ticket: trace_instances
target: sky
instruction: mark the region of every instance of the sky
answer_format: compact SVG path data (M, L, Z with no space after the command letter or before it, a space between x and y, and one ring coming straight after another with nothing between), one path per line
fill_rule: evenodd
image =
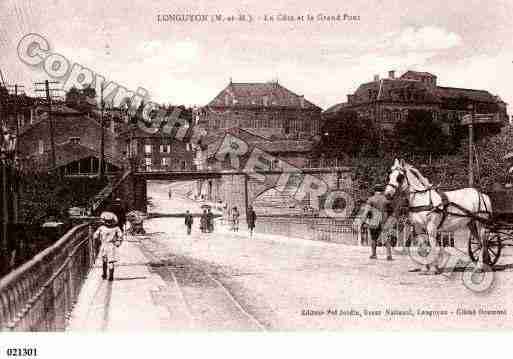
M32 93L35 82L49 78L41 68L31 67L20 61L16 49L21 38L28 33L37 33L49 41L51 51L63 55L72 63L78 63L132 90L142 87L148 90L152 100L162 103L194 105L206 105L230 82L257 82L276 81L324 109L346 100L346 95L355 91L359 84L371 81L376 73L385 78L391 69L399 75L409 69L436 73L440 85L488 90L513 105L513 25L513 1L447 0L414 1L410 0L278 1L212 1L84 0L77 2L58 0L0 0L0 67L8 83L24 85L27 93ZM157 17L168 14L251 15L253 22L159 22ZM358 16L360 20L342 21L317 21L318 14ZM314 17L313 21L277 21L277 15L304 16L308 14ZM265 21L263 16L275 16L275 21Z

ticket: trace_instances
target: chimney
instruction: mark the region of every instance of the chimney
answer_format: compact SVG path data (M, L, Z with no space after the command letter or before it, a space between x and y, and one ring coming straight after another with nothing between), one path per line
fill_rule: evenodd
M380 79L379 75L377 74L375 75L374 76L374 82L378 82Z
M352 103L353 97L353 95L349 94L347 96L347 103L350 103L348 104Z
M391 70L387 73L389 74L389 79L395 79L395 70Z
M304 95L301 95L300 98L300 104L301 108L304 108L305 106L305 100Z

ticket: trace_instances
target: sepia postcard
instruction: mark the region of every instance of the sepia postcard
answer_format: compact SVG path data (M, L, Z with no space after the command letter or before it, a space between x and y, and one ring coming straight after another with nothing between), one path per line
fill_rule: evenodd
M47 357L37 345L8 344L12 332L65 332L70 338L87 333L237 333L402 331L513 330L513 126L511 117L513 58L513 2L465 0L276 1L86 0L79 2L59 0L0 0L0 187L0 332L0 357Z

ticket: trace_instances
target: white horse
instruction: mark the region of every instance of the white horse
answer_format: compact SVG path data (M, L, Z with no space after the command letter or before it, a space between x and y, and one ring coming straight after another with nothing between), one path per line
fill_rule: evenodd
M417 169L404 161L395 159L384 194L389 200L401 192L406 193L408 197L410 222L414 225L416 234L427 234L431 246L437 245L436 237L438 231L454 231L467 226L473 236L479 240L481 247L478 263L478 268L483 268L483 263L487 262L487 241L483 222L491 218L492 210L491 202L489 196L473 188L466 188L445 192L438 191L433 186ZM432 263L436 273L440 273L437 256ZM426 265L426 270L429 271L429 265Z

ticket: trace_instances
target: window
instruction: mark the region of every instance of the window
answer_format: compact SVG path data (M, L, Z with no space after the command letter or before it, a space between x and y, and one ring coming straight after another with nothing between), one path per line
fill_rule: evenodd
M144 149L145 154L151 154L152 152L152 145L150 144L145 144Z
M309 120L306 120L304 123L305 132L310 133L311 131L311 124Z
M25 123L25 119L23 114L18 114L17 119L19 128L20 128L24 127Z
M150 158L145 158L145 164L147 167L151 167L152 163L152 159Z
M133 139L131 142L131 153L132 155L136 155L138 151L138 141L137 139Z
M169 144L164 144L162 145L161 143L160 148L160 152L163 153L170 153L171 151L171 145Z
M38 152L39 154L43 154L44 152L44 144L43 140L39 140L38 143Z
M284 132L285 134L289 134L290 130L290 121L287 119L286 118L284 125Z
M165 167L169 166L170 162L170 158L168 157L163 157L161 160L161 164L164 168Z

